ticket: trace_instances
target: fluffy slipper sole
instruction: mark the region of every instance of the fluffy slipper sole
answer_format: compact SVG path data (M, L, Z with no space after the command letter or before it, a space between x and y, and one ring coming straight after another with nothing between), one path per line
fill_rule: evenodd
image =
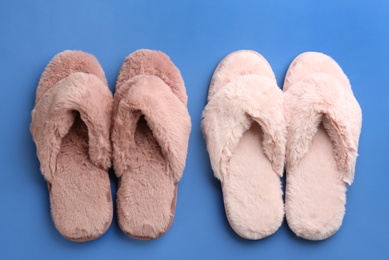
M179 71L163 52L149 50L139 50L129 55L124 62L118 76L114 98L112 129L113 158L114 168L119 180L119 186L117 194L118 220L120 227L125 234L136 239L147 240L158 238L167 232L171 225L175 214L178 185L185 166L191 123L187 108L187 98L184 83Z
M80 51L65 51L55 56L46 68L42 75L37 89L35 106L32 115L31 132L37 148L37 154L40 161L42 174L47 181L50 196L51 214L57 230L67 239L81 242L95 239L102 235L108 228L112 220L113 208L109 177L107 170L111 164L111 147L109 137L112 103L112 95L109 91L103 70L94 56Z
M351 185L353 180L362 119L361 110L354 96L348 79L336 62L328 56L320 53L308 52L300 55L293 61L288 70L283 87L285 99L285 111L288 132L287 139L286 172L286 191L285 202L286 218L289 226L296 235L309 240L322 240L334 235L341 226L345 212L346 195L347 185Z
M206 141L212 167L216 178L221 181L226 215L231 226L236 233L246 239L261 239L274 233L282 224L284 212L283 207L281 183L280 178L283 173L285 150L285 125L283 111L283 99L281 90L277 86L274 74L268 62L259 54L253 51L237 51L226 56L215 70L210 85L208 97L208 103L203 112L202 128Z

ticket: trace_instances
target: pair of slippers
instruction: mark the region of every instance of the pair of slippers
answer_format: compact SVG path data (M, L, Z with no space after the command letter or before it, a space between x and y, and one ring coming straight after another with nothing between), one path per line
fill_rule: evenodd
M284 214L283 194L280 179L283 175L285 161L286 175L285 213L288 225L297 236L311 240L320 240L328 238L340 228L345 212L346 194L347 186L353 182L362 117L360 106L354 96L348 79L336 62L324 54L312 52L303 53L294 60L287 71L283 88L283 92L278 88L274 74L268 62L259 54L253 51L237 51L226 56L215 70L209 87L208 102L203 113L202 127L215 177L221 181L225 209L228 220L234 231L242 237L248 239L260 239L275 233L283 222Z
M51 214L56 227L63 236L74 241L86 241L98 238L107 230L111 223L113 214L113 205L108 170L112 163L119 181L117 195L117 214L119 226L128 236L145 240L154 239L164 234L172 223L175 213L178 183L181 177L185 166L191 123L187 108L187 98L184 82L177 67L170 61L169 57L161 52L148 50L139 50L129 55L125 60L118 75L114 98L110 91L102 68L94 56L80 51L65 51L56 55L43 72L37 89L35 106L32 113L31 133L35 142L43 176L47 180L50 197Z

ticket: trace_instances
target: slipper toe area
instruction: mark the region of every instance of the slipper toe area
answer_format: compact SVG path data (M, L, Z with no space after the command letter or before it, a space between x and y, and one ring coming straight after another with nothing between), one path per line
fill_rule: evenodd
M336 61L329 56L319 52L305 52L296 57L293 61L289 67L285 77L285 81L283 87L284 92L291 86L296 83L300 81L309 75L313 73L323 73L331 75L336 77L341 81L342 85L350 87L350 83L347 77L341 68Z
M254 51L248 50L241 50L232 53L226 56L219 64L215 71L210 84L209 92L208 97L208 101L212 98L215 93L219 91L222 87L231 82L237 78L244 75L255 75L267 77L275 80L275 76L270 65L266 59L260 54Z
M119 89L125 82L134 77L141 75L153 75L158 77L162 79L171 89L176 96L185 104L187 104L187 97L184 82L179 70L172 62L169 56L164 53L160 51L144 49L142 49L134 52L127 56L124 61L121 68L118 76L116 85L116 89Z
M74 73L78 72L82 72L95 75L107 86L107 81L104 72L97 59L93 55L86 53L82 51L70 50L66 50L56 55L47 66L40 79L36 94L36 101L38 101L44 93L58 82L63 79Z

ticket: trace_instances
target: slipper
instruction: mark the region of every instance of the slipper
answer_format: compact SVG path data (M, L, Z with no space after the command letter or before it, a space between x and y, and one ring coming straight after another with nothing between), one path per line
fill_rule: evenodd
M51 214L57 230L67 239L80 242L96 239L107 230L112 220L113 209L109 177L107 170L111 164L111 146L109 137L110 121L112 106L112 94L108 88L104 73L100 65L94 56L80 51L65 51L55 56L46 68L42 75L37 88L35 106L32 112L32 120L30 129L36 146L42 174L47 181L50 198Z
M292 230L297 236L311 240L323 240L333 235L341 226L345 212L346 194L347 186L353 182L362 117L360 106L354 96L348 79L337 63L328 56L320 53L308 52L300 55L293 61L287 72L283 88L284 94L285 114L288 132L287 139L286 166L286 184L285 207L287 223Z
M187 108L187 96L183 80L179 71L166 54L158 51L146 50L138 50L127 57L124 62L119 73L114 96L113 115L111 137L113 148L113 163L115 172L119 180L117 196L118 218L119 226L126 235L141 240L149 240L157 238L165 234L171 225L175 214L178 184L184 170L186 159L191 123Z
M202 127L215 177L221 181L225 208L227 218L233 230L243 238L255 240L266 237L274 233L282 224L284 212L283 208L282 191L280 178L283 172L286 138L286 129L284 120L282 91L278 88L273 71L267 61L259 54L253 51L237 51L226 56L215 70L210 85L207 104L203 113Z

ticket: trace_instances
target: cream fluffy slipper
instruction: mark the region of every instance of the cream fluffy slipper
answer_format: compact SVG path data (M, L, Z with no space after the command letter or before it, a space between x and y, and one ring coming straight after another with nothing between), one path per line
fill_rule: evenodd
M215 177L221 181L226 214L229 222L234 231L242 237L248 239L261 239L274 233L282 224L284 212L280 177L283 173L286 138L286 129L284 120L282 91L278 88L273 71L267 61L259 54L253 51L237 51L226 56L215 70L210 85L208 97L208 103L203 112L202 128L206 141L212 167Z
M353 182L357 151L362 119L360 106L354 96L348 79L336 62L324 54L312 52L308 52L300 55L293 61L288 70L283 88L284 92L285 115L288 129L286 163L286 196L285 201L286 218L289 226L297 236L311 240L320 240L328 238L340 228L345 212L346 194L347 186Z
M113 160L115 172L119 179L119 185L117 195L118 218L119 226L128 236L138 239L146 240L158 238L168 230L172 223L175 213L178 183L183 173L185 166L191 123L187 108L187 96L183 80L179 71L165 54L158 51L140 50L131 54L125 59L118 76L114 98L111 138L113 146Z
M36 144L37 154L40 161L42 174L47 181L50 195L51 213L56 227L61 234L68 239L76 241L85 241L94 239L102 235L108 228L111 222L113 210L109 177L107 170L111 164L111 148L109 133L111 121L112 95L108 88L103 70L94 56L80 51L64 51L53 58L43 73L37 89L35 107L32 113L31 133Z

